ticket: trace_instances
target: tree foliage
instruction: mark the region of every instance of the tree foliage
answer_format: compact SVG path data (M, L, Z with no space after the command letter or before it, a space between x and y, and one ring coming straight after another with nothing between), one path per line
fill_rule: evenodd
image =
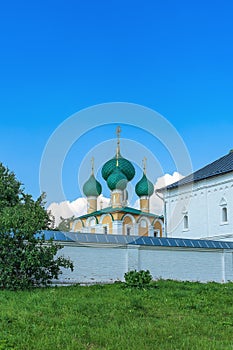
M74 221L75 217L76 216L73 216L69 218L64 218L61 216L60 215L60 220L61 220L56 229L60 231L67 232L69 232L71 230L71 226L70 226L73 221Z
M42 231L47 229L51 226L51 221L47 212L44 206L44 194L40 196L37 200L33 200L32 196L25 193L20 182L16 179L15 174L5 167L0 162L0 288L14 290L31 288L36 286L47 285L54 279L58 278L61 267L74 269L71 261L62 256L56 257L57 252L63 247L51 240L47 243Z

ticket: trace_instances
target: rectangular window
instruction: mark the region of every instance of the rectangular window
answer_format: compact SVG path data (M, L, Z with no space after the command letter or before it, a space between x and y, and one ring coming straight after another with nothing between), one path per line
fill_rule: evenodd
M189 228L188 215L184 215L183 224L183 229L186 230Z
M225 223L228 221L227 208L228 207L223 207L222 210L222 222Z

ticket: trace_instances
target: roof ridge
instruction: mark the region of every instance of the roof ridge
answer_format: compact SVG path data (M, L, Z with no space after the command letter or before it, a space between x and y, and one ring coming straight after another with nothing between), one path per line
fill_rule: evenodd
M85 214L74 219L80 219L92 216L103 214L105 214L118 211L127 212L128 210L129 214L133 211L135 214L149 216L158 217L158 218L163 216L161 215L156 215L158 214L144 212L139 209L127 206L125 207L119 207L113 208L109 206L100 210L87 214Z
M229 153L208 164L192 173L177 181L172 184L171 184L160 189L161 190L166 189L170 189L187 184L193 182L201 181L201 180L215 176L233 171L233 152L229 152Z

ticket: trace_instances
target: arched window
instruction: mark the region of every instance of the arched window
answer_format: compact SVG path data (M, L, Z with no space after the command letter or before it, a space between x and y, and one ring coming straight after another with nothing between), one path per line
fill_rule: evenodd
M188 229L189 227L189 223L188 216L186 213L184 216L183 222L183 226L184 230Z
M223 207L222 210L222 222L227 222L228 220L227 207Z
M131 227L128 226L126 229L126 234L129 235L130 235L131 231Z

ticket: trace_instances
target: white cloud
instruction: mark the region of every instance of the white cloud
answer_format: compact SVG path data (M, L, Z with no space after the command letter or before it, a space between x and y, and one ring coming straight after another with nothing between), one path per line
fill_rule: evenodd
M87 210L87 202L86 198L81 197L71 202L69 201L64 201L59 203L55 203L55 202L51 203L47 209L55 218L55 226L57 226L58 225L60 221L60 217L67 218L74 216L77 217L86 214ZM104 208L108 206L109 204L109 198L104 198L102 194L98 197L97 204L97 209Z
M155 189L158 189L169 185L179 180L184 177L184 176L178 173L179 172L174 172L171 176L170 174L166 174L163 176L158 178L154 186ZM160 215L163 214L163 201L154 193L150 198L150 212ZM140 200L138 199L134 204L134 208L139 209L140 207ZM162 196L162 194L158 194L161 196Z
M171 176L170 174L166 174L163 176L158 178L155 185L155 189L158 189L169 185L177 181L178 181L184 177L184 176L177 172L174 172Z

